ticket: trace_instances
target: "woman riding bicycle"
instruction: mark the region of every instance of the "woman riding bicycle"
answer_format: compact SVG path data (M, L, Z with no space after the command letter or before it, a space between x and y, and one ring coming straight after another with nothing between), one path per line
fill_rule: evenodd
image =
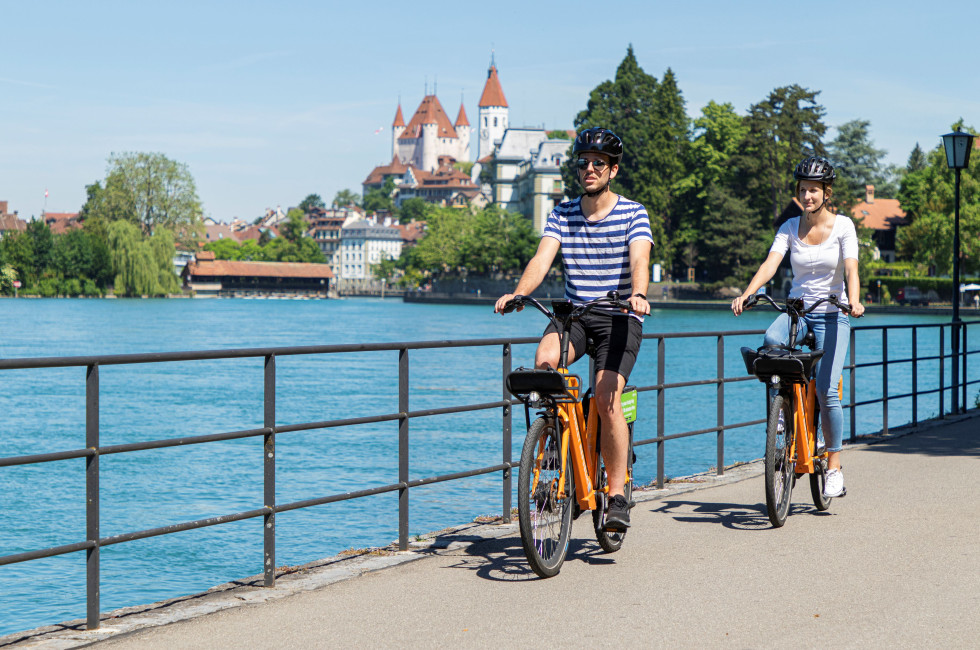
M807 306L834 293L851 306L852 314L858 318L865 312L860 300L860 283L858 273L858 245L854 223L847 217L827 208L836 174L828 160L820 157L808 157L799 163L794 172L796 195L803 208L803 215L788 220L780 227L767 257L749 283L744 293L732 302L732 310L736 317L742 313L744 303L775 275L785 255L789 251L794 276L790 297L802 299ZM850 329L848 315L825 303L801 319L798 339L802 340L808 329L814 333L817 347L826 351L816 366L816 385L821 422L828 453L828 467L824 495L829 498L844 495L844 488L840 460L843 436L843 412L837 388L847 352ZM765 346L786 346L789 340L790 316L781 313L765 334Z

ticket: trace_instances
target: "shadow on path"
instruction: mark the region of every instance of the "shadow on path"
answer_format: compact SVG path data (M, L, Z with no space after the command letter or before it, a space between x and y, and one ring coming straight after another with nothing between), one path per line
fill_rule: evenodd
M716 502L680 500L667 500L651 512L672 515L676 521L694 523L705 523L720 524L729 529L750 531L773 528L766 512L765 504L759 503L751 505ZM790 508L790 515L831 516L830 512L820 512L813 505L793 503Z
M458 561L446 568L471 570L475 572L478 577L493 581L524 581L541 579L530 569L519 537L510 536L502 538L476 540L466 548L459 550ZM584 562L590 565L611 564L615 562L614 554L606 554L595 540L572 538L564 563Z
M974 409L967 414L941 421L930 421L915 427L903 427L897 430L895 436L867 436L859 440L870 445L869 450L880 452L923 455L930 456L971 456L980 458L980 411Z

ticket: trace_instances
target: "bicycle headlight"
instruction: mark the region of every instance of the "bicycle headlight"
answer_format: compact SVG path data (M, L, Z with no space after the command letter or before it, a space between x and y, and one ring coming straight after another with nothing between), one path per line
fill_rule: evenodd
M530 406L535 407L539 405L541 399L541 395L535 391L531 391L528 395L528 402Z
M772 385L776 385L780 383L781 382L781 378L777 375L773 374L775 375L771 375L770 382Z

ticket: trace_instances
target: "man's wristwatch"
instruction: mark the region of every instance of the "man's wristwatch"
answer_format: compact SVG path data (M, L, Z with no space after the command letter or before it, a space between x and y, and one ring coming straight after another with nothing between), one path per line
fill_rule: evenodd
M634 295L632 296L637 297L647 300L647 296L641 293L632 294Z

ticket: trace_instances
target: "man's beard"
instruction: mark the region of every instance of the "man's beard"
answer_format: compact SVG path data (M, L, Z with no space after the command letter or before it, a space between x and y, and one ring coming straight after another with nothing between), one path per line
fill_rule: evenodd
M603 186L596 190L591 192L585 189L585 195L591 198L595 198L599 196L605 192L609 189L609 180Z

